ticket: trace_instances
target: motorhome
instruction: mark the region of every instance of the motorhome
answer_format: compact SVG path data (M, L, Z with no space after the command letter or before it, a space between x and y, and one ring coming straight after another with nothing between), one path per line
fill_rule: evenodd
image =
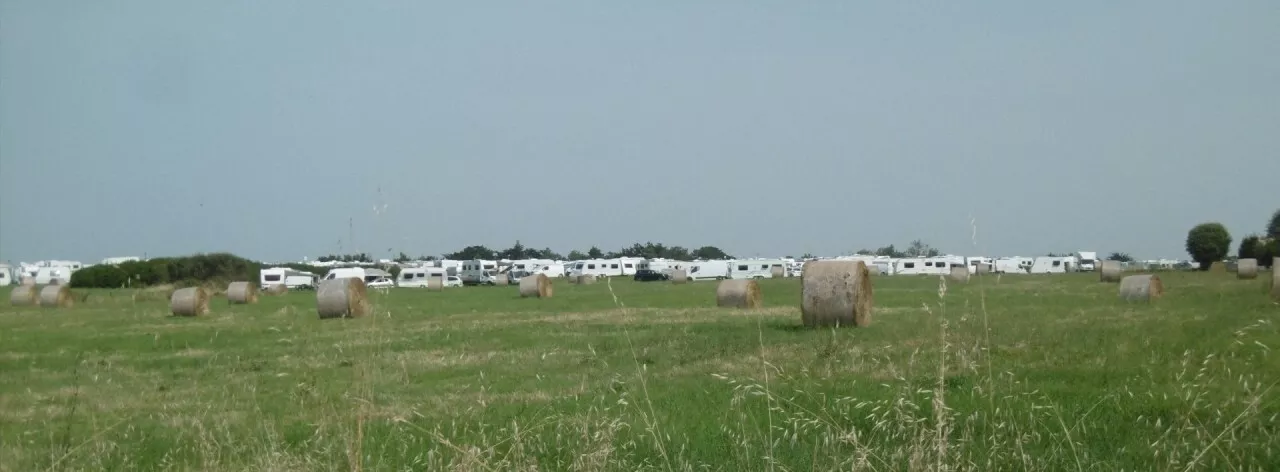
M341 278L359 278L368 283L373 282L381 278L390 278L391 274L383 270L375 268L351 267L341 267L332 269L325 275L324 280L331 280Z
M520 260L512 261L510 273L514 275L519 274L519 276L530 274L543 274L549 277L561 277L565 275L565 269L564 264L548 259L526 259Z
M467 285L488 284L494 282L498 268L497 261L489 260L470 260L462 263L461 269L458 273L464 284Z
M933 257L902 258L898 260L895 266L894 273L902 275L949 275L952 266L964 267L966 265L963 257L955 256L937 256Z
M260 285L264 290L270 286L283 284L290 289L310 289L315 288L318 276L310 272L303 271L292 269L285 267L273 267L260 270Z
M436 267L415 267L402 269L396 282L397 287L403 287L426 288L428 285L429 278L433 276L440 277L442 284L449 277L445 269Z
M787 261L780 259L739 259L733 261L730 265L730 271L729 278L734 279L750 279L773 278L773 268L781 268L785 278L786 272Z
M1077 267L1079 271L1092 271L1096 270L1098 263L1098 257L1096 252L1090 252L1082 251L1075 254L1077 261Z
M1046 256L1035 258L1029 270L1030 274L1039 274L1062 273L1071 272L1075 270L1073 266L1075 262L1075 257Z
M727 279L730 275L730 266L733 261L729 260L708 260L704 261L694 261L690 263L690 268L687 275L689 280L722 280Z

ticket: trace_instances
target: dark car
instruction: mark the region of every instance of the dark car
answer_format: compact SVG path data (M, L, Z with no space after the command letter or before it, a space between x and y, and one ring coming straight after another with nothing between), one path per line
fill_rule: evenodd
M640 269L642 270L637 270L633 278L636 281L657 281L668 280L669 276L663 273L651 270L652 269Z

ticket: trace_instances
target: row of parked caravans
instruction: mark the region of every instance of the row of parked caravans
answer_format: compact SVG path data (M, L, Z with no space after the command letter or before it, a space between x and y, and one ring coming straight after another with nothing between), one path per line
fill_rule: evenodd
M977 273L980 267L985 267L987 272L998 273L1015 273L1038 274L1063 273L1081 270L1081 265L1078 259L1072 256L1058 257L1054 256L1034 257L1003 257L999 258L979 257L947 256L896 259L861 257L854 256L836 259L863 260L870 269L886 275L948 275L953 267L966 267L970 273Z

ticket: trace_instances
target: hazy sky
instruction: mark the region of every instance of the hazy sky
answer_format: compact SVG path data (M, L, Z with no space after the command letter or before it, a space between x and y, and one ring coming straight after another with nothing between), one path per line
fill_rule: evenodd
M437 254L477 243L503 249L515 241L565 252L596 245L607 250L647 240L690 246L713 244L737 255L834 254L920 238L948 253L1030 256L1069 250L1125 251L1142 258L1183 257L1185 232L1199 221L1220 220L1239 238L1263 228L1280 197L1280 1L1049 2L733 2L115 1L0 0L0 260L77 259L225 251L268 261L338 252Z

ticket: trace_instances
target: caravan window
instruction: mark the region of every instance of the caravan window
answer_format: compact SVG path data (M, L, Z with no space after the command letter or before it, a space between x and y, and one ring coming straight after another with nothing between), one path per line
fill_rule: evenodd
M404 272L406 273L402 273L402 279L405 280L409 280L413 279L414 275L415 274L408 272Z
M595 264L590 264L586 267L589 269L596 269Z
M633 264L629 264L629 262L627 265L626 263L624 267L629 269L632 268L633 268ZM615 267L616 269L616 264Z
M492 264L485 264L484 267L486 269L494 269L496 265Z
M913 262L907 262L903 263L903 265L904 268L913 268L915 267L915 263Z
M270 282L276 282L281 280L281 275L275 274L268 274L264 275L264 280Z
M932 267L933 265L933 263L931 262L924 262L924 266L928 267Z
M767 264L765 264L761 266L762 271L763 270L767 270L769 269L769 265Z
M1062 262L1060 261L1055 260L1052 265L1055 267L1056 267L1060 266Z
M611 264L610 268L615 269L619 268L618 267L618 264Z
M746 265L739 265L737 268L737 270L744 271L748 270L748 266Z

